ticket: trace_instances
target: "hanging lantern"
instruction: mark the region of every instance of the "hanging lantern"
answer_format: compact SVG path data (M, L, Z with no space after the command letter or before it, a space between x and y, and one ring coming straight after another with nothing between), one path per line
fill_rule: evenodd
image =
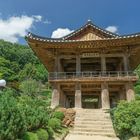
M0 87L5 87L6 85L6 80L2 79L0 81Z

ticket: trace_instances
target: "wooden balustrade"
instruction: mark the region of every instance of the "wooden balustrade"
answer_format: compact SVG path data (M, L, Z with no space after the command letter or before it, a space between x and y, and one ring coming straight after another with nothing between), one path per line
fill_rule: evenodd
M59 80L68 79L83 78L95 78L93 77L98 78L98 77L100 78L105 77L103 78L116 77L132 77L130 76L135 77L135 76L137 77L136 73L135 73L131 71L108 71L104 72L98 71L91 71L87 72L50 72L49 75L49 80Z

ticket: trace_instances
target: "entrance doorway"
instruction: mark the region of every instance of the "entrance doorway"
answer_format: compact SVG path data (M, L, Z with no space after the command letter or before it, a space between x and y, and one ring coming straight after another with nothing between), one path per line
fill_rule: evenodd
M99 97L98 96L90 95L83 95L82 98L82 108L91 109L95 109L99 108Z

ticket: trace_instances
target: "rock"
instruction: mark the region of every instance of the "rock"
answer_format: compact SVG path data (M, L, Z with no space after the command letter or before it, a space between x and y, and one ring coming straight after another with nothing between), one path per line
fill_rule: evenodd
M69 109L63 108L58 108L57 111L60 111L64 113L64 117L63 122L62 120L63 125L69 127L67 126L73 127L74 126L74 122L76 111L74 109L70 108Z

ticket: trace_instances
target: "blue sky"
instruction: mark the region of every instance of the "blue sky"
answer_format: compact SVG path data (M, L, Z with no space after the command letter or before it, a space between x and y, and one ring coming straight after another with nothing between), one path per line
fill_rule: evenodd
M140 0L68 0L11 0L0 0L0 38L14 42L18 42L23 44L27 42L25 42L23 36L29 31L37 34L43 36L51 37L54 32L53 37L64 35L78 28L87 22L88 19L90 19L97 25L103 28L112 27L107 29L111 30L112 32L116 32L120 34L129 34L137 32L140 32Z

